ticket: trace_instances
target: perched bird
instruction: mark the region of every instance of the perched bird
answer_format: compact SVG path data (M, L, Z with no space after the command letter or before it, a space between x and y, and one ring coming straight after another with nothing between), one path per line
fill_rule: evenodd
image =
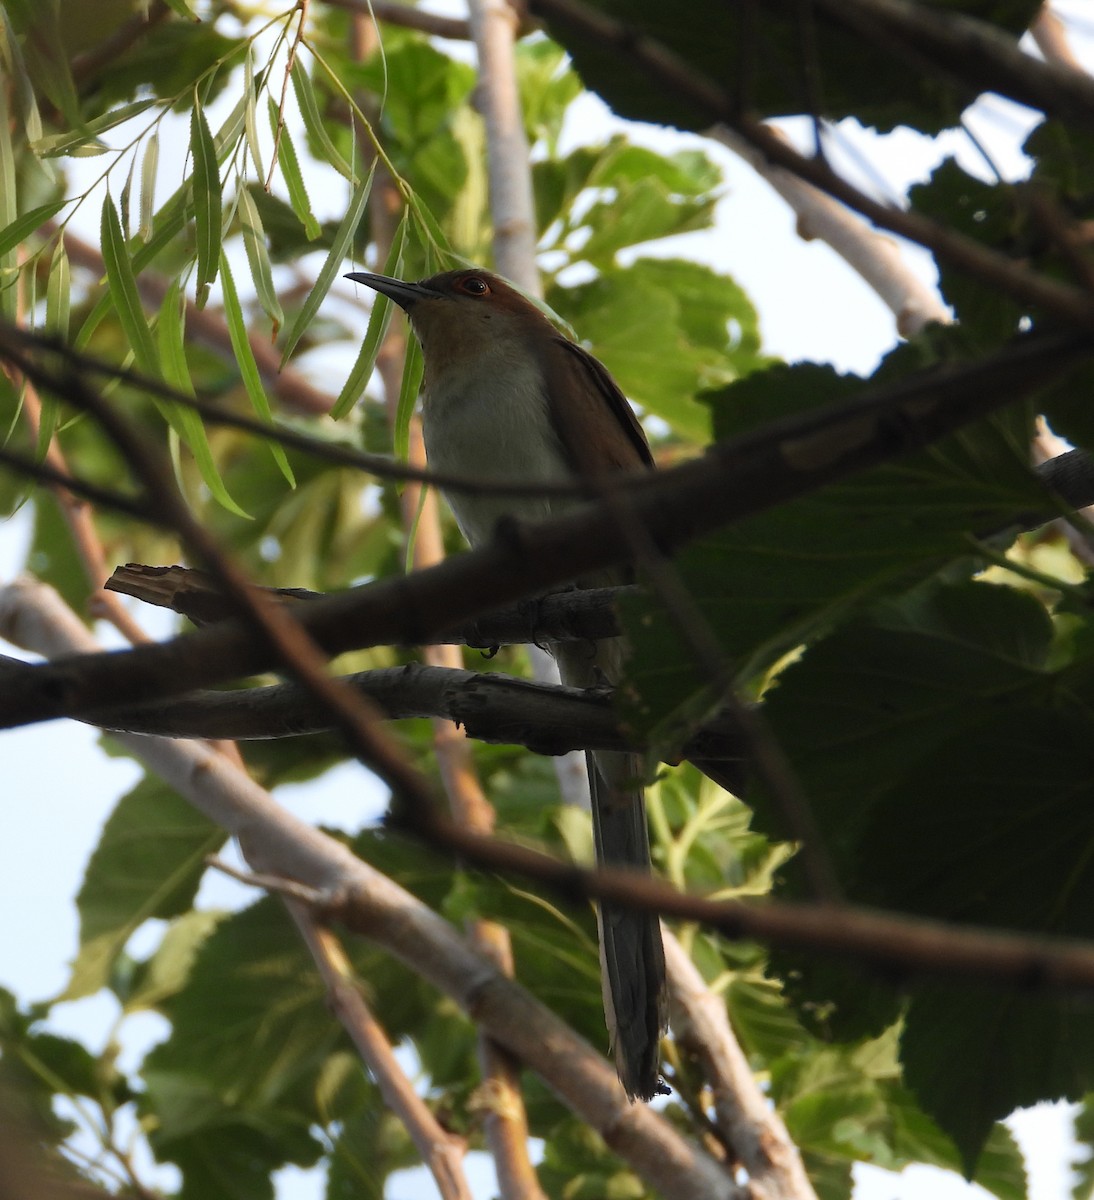
M582 348L561 336L544 314L504 280L484 270L464 268L412 283L360 271L346 276L389 297L406 311L423 352L422 420L428 464L438 472L484 480L525 481L529 484L600 479L614 473L653 467L649 444L625 397L604 366ZM661 1089L658 1069L660 1037L665 1025L665 965L658 918L605 903L598 905L604 1005L619 1077L630 1098L649 1099ZM649 870L650 854L640 757L626 752L588 753L596 859L603 864ZM473 547L488 542L501 518L542 519L582 504L580 496L475 496L453 491L446 496L464 535ZM581 688L619 680L624 650L618 638L594 643L555 643L552 647L564 683ZM606 571L576 581L579 586L603 587L624 581L621 571Z

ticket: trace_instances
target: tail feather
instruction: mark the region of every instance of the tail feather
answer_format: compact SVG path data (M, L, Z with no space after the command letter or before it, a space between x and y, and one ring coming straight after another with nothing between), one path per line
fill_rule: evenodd
M606 901L597 906L605 1014L619 1077L629 1097L648 1100L660 1091L659 1044L665 1025L665 966L659 919L655 914L639 913ZM630 754L587 754L590 781L596 856L599 864L645 870L651 865L645 806L640 785L641 760ZM632 786L623 793L608 781L625 773Z

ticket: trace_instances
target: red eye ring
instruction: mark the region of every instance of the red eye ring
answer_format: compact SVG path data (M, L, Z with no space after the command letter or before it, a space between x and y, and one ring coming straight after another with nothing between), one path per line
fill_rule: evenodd
M491 290L489 285L479 276L472 275L460 281L457 286L460 291L468 295L475 297L483 297L490 294Z

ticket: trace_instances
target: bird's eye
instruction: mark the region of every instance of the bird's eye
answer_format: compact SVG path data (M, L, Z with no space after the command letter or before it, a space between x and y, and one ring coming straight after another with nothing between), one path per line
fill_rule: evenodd
M491 290L488 284L482 278L475 276L470 276L460 281L458 285L459 290L469 295L476 296L484 296L489 294Z

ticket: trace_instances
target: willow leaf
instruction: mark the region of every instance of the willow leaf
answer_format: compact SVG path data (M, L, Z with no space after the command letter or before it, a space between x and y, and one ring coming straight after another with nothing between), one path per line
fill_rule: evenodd
M157 400L157 406L175 434L190 451L203 481L216 501L229 511L244 518L250 517L231 497L219 473L206 432L199 415L185 404ZM176 279L169 287L160 308L157 330L162 378L178 391L188 395L195 394L185 350L184 336L185 312L180 285Z
M253 281L260 304L274 323L274 337L284 322L284 314L273 282L271 265L267 249L265 233L260 214L248 189L242 186L239 193L240 220L244 244Z
M151 376L159 375L159 360L151 332L142 307L133 266L129 256L126 242L112 197L108 193L103 202L101 225L101 244L110 297L140 369Z
M311 210L311 204L304 182L298 159L287 125L281 123L277 107L271 98L269 102L270 120L278 150L277 158L287 187L291 206L304 227L308 240L316 240L321 235L321 226Z
M355 186L359 179L352 168L332 142L324 126L311 80L301 59L297 57L292 68L291 77L295 93L307 131L322 151L328 163Z
M228 259L222 252L220 271L226 320L233 349L243 383L255 412L265 421L272 422L272 413L258 367L249 340L244 315ZM272 441L268 443L279 469L291 487L295 487L295 477L282 446ZM240 196L248 194L244 190Z
M375 170L375 161L370 172L353 193L347 211L334 236L331 247L312 289L294 320L287 335L281 362L283 366L321 304L343 265L364 211L371 188Z
M352 410L373 372L377 356L394 311L392 302L380 293L375 293L371 312L364 340L353 366L331 411L331 417L339 421ZM403 254L407 238L407 219L405 209L381 273L397 277L401 274Z
M215 280L220 259L222 208L221 188L215 144L202 108L196 102L191 117L191 131L190 146L194 164L193 179L193 192L195 209L197 274L196 279L197 302L200 308L204 306L210 285Z

